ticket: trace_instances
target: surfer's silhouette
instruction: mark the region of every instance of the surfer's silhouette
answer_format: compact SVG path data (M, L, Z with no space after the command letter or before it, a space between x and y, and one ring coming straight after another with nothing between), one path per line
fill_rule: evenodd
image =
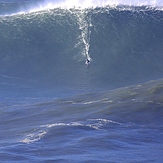
M90 63L90 59L87 58L85 62L86 65L89 65Z

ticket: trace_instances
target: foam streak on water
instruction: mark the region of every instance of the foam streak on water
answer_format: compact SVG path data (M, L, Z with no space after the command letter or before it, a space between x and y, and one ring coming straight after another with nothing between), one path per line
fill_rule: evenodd
M58 127L78 127L76 128L82 127L88 129L99 130L104 129L104 127L110 124L121 125L125 127L127 127L129 126L115 121L104 119L89 119L85 121L74 122L66 123L58 123L43 125L41 125L38 129L31 133L25 135L25 138L19 142L26 143L32 143L38 141L48 134L48 133L51 128Z
M81 32L80 39L79 37L79 42L75 45L76 47L81 46L82 43L84 46L82 54L83 54L84 58L86 58L90 60L91 60L89 52L90 47L90 43L91 29L90 29L92 25L91 22L91 18L87 17L87 12L84 10L78 10L80 11L76 12L76 15L78 20L79 28Z

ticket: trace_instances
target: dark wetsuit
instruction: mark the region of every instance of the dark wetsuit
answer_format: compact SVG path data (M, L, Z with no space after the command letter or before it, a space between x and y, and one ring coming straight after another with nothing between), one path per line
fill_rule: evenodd
M90 60L87 58L85 63L88 65L89 63L90 65Z

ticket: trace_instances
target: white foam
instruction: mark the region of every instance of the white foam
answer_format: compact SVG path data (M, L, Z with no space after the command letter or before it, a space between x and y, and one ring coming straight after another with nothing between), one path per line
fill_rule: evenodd
M78 7L82 8L97 7L105 7L107 5L111 5L109 6L116 5L127 5L140 6L144 5L151 6L163 6L163 1L161 0L60 0L56 2L49 0L48 2L47 0L42 4L45 4L41 7L52 8L59 8L57 7L66 8L71 8Z
M111 6L123 5L136 6L147 6L158 7L158 6L162 7L163 5L163 1L161 0L60 0L56 1L50 0L46 0L43 2L41 2L35 6L31 7L27 12L35 12L43 10L58 8L66 9L77 8L83 9L90 8L102 7Z
M88 119L88 121L95 121L99 123L100 125L100 127L104 125L105 124L109 124L110 123L111 124L124 125L124 124L114 121L106 119L102 119L98 118L99 119Z
M40 131L33 133L27 134L25 138L22 140L20 142L28 144L28 143L32 143L39 140L47 134L47 131L41 130Z
M20 142L28 144L31 143L33 143L40 140L41 139L48 133L51 128L58 127L58 126L61 127L65 126L70 127L84 127L96 130L102 130L105 125L113 123L112 124L122 125L122 124L111 120L103 119L89 119L85 121L79 121L67 123L58 123L42 125L35 131L27 134L25 136Z

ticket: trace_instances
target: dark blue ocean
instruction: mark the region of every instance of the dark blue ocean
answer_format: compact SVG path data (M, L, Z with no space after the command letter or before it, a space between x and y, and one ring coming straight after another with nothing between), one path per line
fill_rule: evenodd
M43 162L48 163L52 162L65 163L158 163L163 163L163 42L163 2L159 1L121 1L121 0L114 2L109 0L101 1L73 1L69 0L65 1L39 0L35 1L29 0L1 0L0 3L0 162L13 163L26 163L33 162L39 163ZM87 58L90 62L89 66L85 64Z

